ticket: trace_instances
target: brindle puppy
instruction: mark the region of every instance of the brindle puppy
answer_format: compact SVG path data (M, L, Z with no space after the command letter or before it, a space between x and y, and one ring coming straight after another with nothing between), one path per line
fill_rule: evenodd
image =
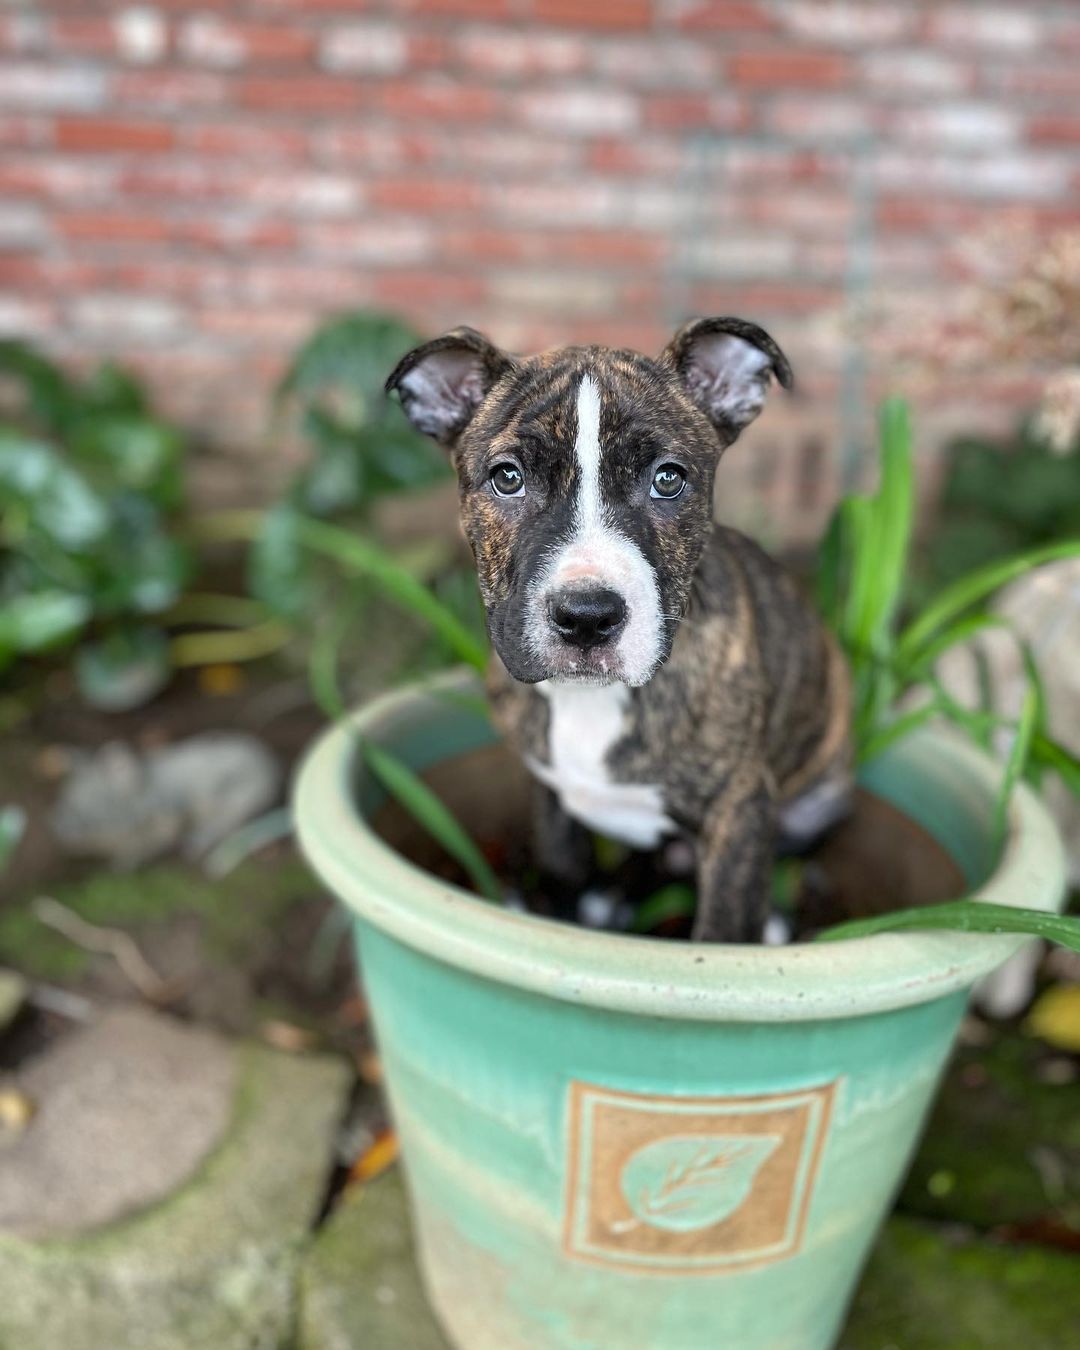
M645 850L679 834L696 840L699 901L693 936L709 940L760 940L768 910L770 865L779 833L805 843L845 810L850 789L849 687L841 656L786 574L747 538L713 523L713 479L721 453L761 410L772 377L790 388L791 370L780 349L762 329L739 319L693 321L679 332L658 359L601 347L572 347L525 359L508 355L470 328L461 328L409 352L388 379L413 425L449 447L458 474L463 523L475 555L494 652L490 683L495 720L536 776L535 837L540 866L568 886L584 884L592 856L586 826Z

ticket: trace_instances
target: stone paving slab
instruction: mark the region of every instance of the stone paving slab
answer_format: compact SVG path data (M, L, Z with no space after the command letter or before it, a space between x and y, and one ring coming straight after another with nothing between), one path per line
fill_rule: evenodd
M318 1236L303 1268L300 1287L299 1350L449 1350L449 1346L427 1305L413 1256L401 1170L396 1168L374 1182L349 1191Z
M0 1233L36 1238L76 1234L116 1220L170 1195L194 1173L228 1128L235 1088L235 1054L232 1044L215 1034L134 1005L109 1011L89 1025L77 1029L0 1081L24 1095L36 1108L30 1126L0 1150Z
M896 1216L886 1226L858 1290L838 1350L1052 1350L1062 1350L1080 1322L1080 1284L1075 1257L1031 1247L1007 1247L965 1232ZM317 1239L302 1273L298 1350L452 1350L427 1306L413 1259L403 1183L397 1171L349 1194Z
M860 1286L838 1350L1062 1350L1075 1343L1080 1320L1080 1273L1075 1255L1032 1246L1007 1246L966 1232L896 1216L886 1225Z
M167 1199L136 1215L85 1235L37 1241L0 1234L0 1350L268 1350L293 1350L298 1263L325 1193L334 1140L352 1078L347 1064L332 1058L290 1056L255 1045L241 1045L237 1051L237 1083L231 1122L224 1136L191 1179Z

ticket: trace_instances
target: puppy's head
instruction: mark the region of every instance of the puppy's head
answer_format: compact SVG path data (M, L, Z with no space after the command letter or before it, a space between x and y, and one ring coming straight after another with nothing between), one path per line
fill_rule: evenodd
M791 370L781 351L763 330L739 319L697 319L680 330L658 359L601 347L571 347L525 359L506 354L473 329L459 328L406 354L387 381L414 426L449 447L458 474L463 522L476 559L491 640L512 677L528 683L553 678L642 685L668 655L712 521L712 482L720 454L761 410L772 376L790 388Z

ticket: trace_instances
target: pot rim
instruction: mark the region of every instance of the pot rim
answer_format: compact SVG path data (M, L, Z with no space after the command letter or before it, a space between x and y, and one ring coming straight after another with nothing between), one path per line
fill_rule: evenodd
M354 914L419 952L477 975L541 995L630 1014L697 1020L764 1022L805 1021L862 1015L925 1002L967 989L1029 940L1021 936L909 931L824 943L794 943L786 946L695 944L586 929L496 907L414 865L375 835L355 804L356 734L382 741L423 712L454 710L445 694L475 688L475 675L454 671L374 699L323 733L304 757L294 791L295 820L300 846L317 873ZM1065 892L1065 858L1055 825L1033 792L1020 784L1011 801L1006 846L996 870L968 896L973 901L1057 910ZM913 732L893 749L925 774L947 775L954 790L991 801L1002 771L994 761L949 730L936 727Z

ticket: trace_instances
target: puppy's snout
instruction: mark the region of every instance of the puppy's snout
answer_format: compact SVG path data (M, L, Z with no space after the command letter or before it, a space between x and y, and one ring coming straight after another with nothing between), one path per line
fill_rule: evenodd
M558 590L548 601L548 614L553 627L563 640L570 645L585 649L605 645L615 640L624 627L627 616L627 606L621 595L608 588L572 589Z

